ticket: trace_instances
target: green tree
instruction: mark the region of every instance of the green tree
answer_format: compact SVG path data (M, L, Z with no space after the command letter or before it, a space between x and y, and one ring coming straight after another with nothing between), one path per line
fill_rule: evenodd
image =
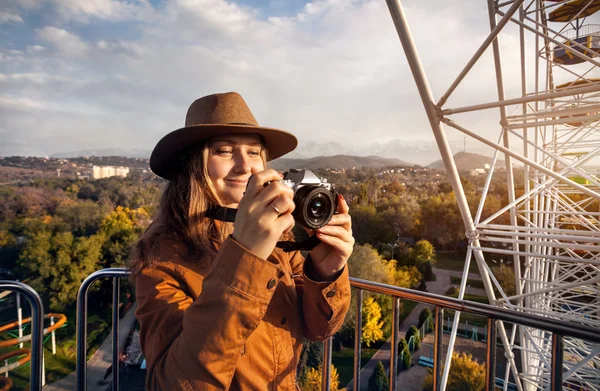
M395 242L398 236L406 236L413 237L418 235L418 231L421 224L421 210L416 197L408 194L404 194L401 196L391 197L383 200L378 207L379 215L382 224L385 229L380 237L380 241L385 242Z
M71 232L76 236L88 236L97 232L104 217L109 213L111 209L109 205L97 203L90 200L73 200L67 199L59 204L56 209L54 217L55 221L54 224L59 225L58 229Z
M426 328L426 332L432 332L434 328L434 324L431 310L428 308L424 308L421 312L419 316L419 325L418 323L419 330L424 324L428 323L428 327Z
M423 200L420 205L422 220L422 237L442 248L456 248L461 240L464 240L464 225L453 193L447 194L441 193L434 196L431 196Z
M352 206L352 222L353 234L357 243L362 244L370 244L375 245L379 242L380 234L387 230L387 227L383 227L377 214L376 208L372 205L368 204L358 204Z
M410 251L410 257L414 262L417 267L422 270L425 264L435 264L436 259L435 250L434 246L428 241L424 239L418 241Z
M74 303L80 285L87 276L98 269L102 239L99 235L75 238L71 232L53 232L49 230L39 230L27 239L21 252L19 259L20 266L26 270L28 278L27 282L43 296L48 304L51 311L63 311Z
M385 391L389 390L389 379L386 373L385 369L381 361L379 361L374 372L371 376L368 383L368 391Z
M348 260L348 266L350 275L357 278L384 283L391 283L392 281L389 275L387 263L383 260L375 249L370 244L362 245L359 244L354 246L353 252Z
M406 333L405 340L410 344L410 338L414 336L412 345L413 349L411 350L415 351L419 349L421 342L419 331L417 327L413 325L409 329Z
M133 210L119 206L112 212L105 217L100 226L99 233L105 237L104 244L102 248L102 256L104 267L119 266L124 266L129 256L131 247L150 220L147 214L142 208Z
M513 268L502 263L498 266L494 266L492 269L494 275L502 287L505 293L509 296L516 295L516 284L514 270Z
M429 241L423 239L418 241L415 245L410 251L410 258L421 272L423 276L426 281L430 281L435 279L435 276L433 272L433 268L435 264L436 260L435 249Z
M398 355L399 359L398 362L398 372L409 369L412 364L412 355L409 348L406 340L403 337L398 344Z
M73 199L76 199L80 190L79 186L76 184L72 184L66 188L65 192L67 196Z

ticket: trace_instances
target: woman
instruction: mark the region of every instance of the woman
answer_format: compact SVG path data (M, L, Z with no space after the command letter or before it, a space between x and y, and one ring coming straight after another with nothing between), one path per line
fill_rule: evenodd
M295 376L303 338L322 341L334 334L342 324L350 303L350 288L346 263L354 244L348 207L342 196L338 201L338 211L328 225L316 231L321 243L312 250L306 260L299 252L286 253L275 247L278 240L291 237L293 225L293 190L279 182L281 174L265 167L267 159L281 156L297 147L297 139L289 133L259 126L241 96L233 92L199 98L188 110L185 127L168 134L155 147L150 160L151 170L169 181L161 199L158 216L135 246L131 268L135 279L141 344L148 366L146 388L152 390L282 390L297 389ZM239 209L233 224L209 219L205 212L216 205Z

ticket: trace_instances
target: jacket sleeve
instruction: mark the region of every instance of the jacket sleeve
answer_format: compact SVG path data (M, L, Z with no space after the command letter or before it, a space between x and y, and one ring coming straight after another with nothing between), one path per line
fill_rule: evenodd
M295 252L290 259L291 265L298 294L301 301L303 317L303 327L305 338L314 341L324 341L336 333L342 325L350 305L351 290L347 265L343 268L340 274L332 281L316 281L309 276L314 276L312 269L312 262L308 256L306 261L300 252Z
M136 314L140 324L140 340L148 367L146 390L214 390L229 389L244 343L261 321L279 281L285 275L279 265L257 257L229 238L223 244L203 282L202 292L195 302L187 293L181 269L171 262L161 262L143 271L136 279L136 288L138 307Z

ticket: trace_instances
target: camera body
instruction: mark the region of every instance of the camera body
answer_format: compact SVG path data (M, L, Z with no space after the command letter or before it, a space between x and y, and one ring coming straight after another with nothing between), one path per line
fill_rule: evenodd
M297 223L309 229L317 229L326 225L337 211L338 201L338 195L333 184L323 181L315 175L312 171L303 169L291 169L284 173L283 183L294 190L294 197L295 209L292 215Z

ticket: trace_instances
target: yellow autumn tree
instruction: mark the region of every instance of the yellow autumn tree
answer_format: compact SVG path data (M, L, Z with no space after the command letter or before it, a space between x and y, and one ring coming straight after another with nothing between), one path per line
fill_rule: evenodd
M306 373L300 384L301 391L321 391L322 387L322 368L320 365L319 368L310 367ZM333 365L331 365L330 380L330 390L334 391L338 391L339 385L339 374L336 367Z
M119 206L106 216L101 223L99 231L106 239L102 249L102 259L104 267L123 266L128 258L131 246L139 236L149 221L149 217L144 209L140 208L136 209L130 209Z
M373 297L368 297L363 304L363 325L362 340L368 347L372 343L383 339L383 329L382 329L384 322L381 318L381 309L379 305Z
M390 280L392 284L400 287L409 288L413 288L418 286L422 278L421 272L414 266L407 266L397 267L397 260L391 260L386 263L386 270Z
M470 353L461 353L453 352L452 361L446 390L451 391L480 391L485 389L485 366L477 362ZM423 386L423 391L429 391L433 389L433 375L431 371L424 381Z

